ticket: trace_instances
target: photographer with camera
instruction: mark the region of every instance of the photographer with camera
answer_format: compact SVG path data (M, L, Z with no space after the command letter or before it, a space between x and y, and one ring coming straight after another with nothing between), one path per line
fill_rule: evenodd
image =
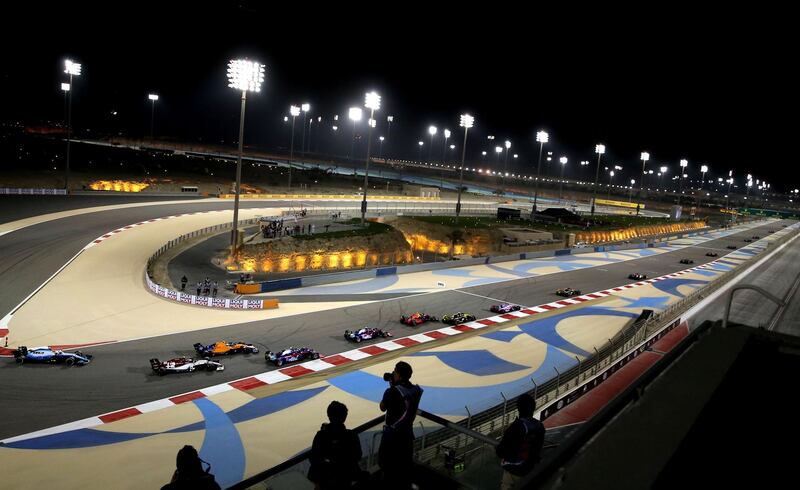
M193 446L185 445L178 453L176 459L176 469L170 483L162 487L161 490L181 490L185 489L202 490L221 490L214 477L210 472L210 464L200 459L196 450ZM203 462L208 466L204 471L202 467Z
M423 391L419 386L411 384L412 368L408 363L401 361L396 364L393 372L384 374L384 380L390 383L390 387L385 390L380 406L381 411L387 412L379 452L379 465L383 473L383 477L386 488L407 489L411 487L411 473L413 466L413 424Z

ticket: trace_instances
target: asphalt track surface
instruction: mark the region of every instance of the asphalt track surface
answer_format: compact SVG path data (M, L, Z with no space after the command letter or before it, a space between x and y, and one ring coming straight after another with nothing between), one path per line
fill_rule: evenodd
M0 283L2 287L0 298L0 319L7 314L91 241L112 230L145 220L184 213L232 209L232 201L209 202L205 201L117 209L78 215L54 220L31 226L0 236ZM32 207L41 210L43 214L59 211L51 208L52 203L36 204L40 200L48 200L59 196L24 196L28 199L0 199L0 216L4 217L0 222L9 222L7 215L15 216L18 208ZM102 205L111 205L147 202L140 200L122 200L104 201L94 197L75 196L76 202L83 202L85 206L72 205L69 209ZM240 204L240 209L296 206L297 202L277 201L268 202L243 200ZM330 201L323 204L333 206L357 206L361 204L353 201Z
M448 291L416 295L313 313L207 329L200 331L125 342L85 349L95 357L89 366L72 368L58 366L16 365L11 359L0 363L0 386L4 390L0 412L0 438L6 438L253 375L275 368L264 361L263 350L305 345L315 348L324 356L354 348L343 337L343 331L369 325L388 329L399 337L442 326L436 323L414 328L401 325L397 319L404 313L422 311L438 316L456 311L471 312L480 318L490 316L489 305L502 301L528 305L537 305L555 300L554 289L570 286L587 293L630 283L628 273L639 272L655 277L691 267L678 262L683 258L694 258L695 266L715 259L704 255L710 250L717 251L722 258L728 251L726 245L745 246L743 239L757 234L765 237L768 229L780 230L780 224L773 223L677 251L593 268ZM15 265L21 269L36 268L46 278L53 272L46 270L47 263L56 270L87 242L110 229L154 217L209 208L208 202L205 207L196 205L160 206L154 209L132 209L59 220L33 232L37 236L47 232L54 237L48 246L39 247L42 263L31 264L24 254L23 242L35 243L29 232L9 234L18 248ZM184 375L154 376L147 361L154 357L165 359L181 355L193 355L194 342L209 343L220 339L252 342L264 348L260 354L222 358L227 370L213 373L200 372ZM214 209L230 207L229 203L219 203ZM36 288L42 281L29 280ZM62 235L52 233L55 226ZM179 317L165 320L179 322Z

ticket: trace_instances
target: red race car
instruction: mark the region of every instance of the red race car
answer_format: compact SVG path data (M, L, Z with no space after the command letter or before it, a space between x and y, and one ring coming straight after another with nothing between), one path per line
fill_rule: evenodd
M411 326L417 326L423 323L430 321L434 322L439 321L437 317L430 315L425 314L418 312L416 312L408 316L402 315L400 318L401 323Z

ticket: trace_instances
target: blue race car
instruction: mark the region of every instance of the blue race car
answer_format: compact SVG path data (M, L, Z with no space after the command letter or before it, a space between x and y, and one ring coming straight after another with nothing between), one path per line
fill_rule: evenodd
M372 327L365 327L356 331L346 330L344 334L345 339L358 343L364 340L368 340L380 337L384 338L393 336L390 332L384 331L378 328Z
M307 347L291 347L277 352L267 351L265 354L265 360L272 362L279 367L287 363L300 361L308 359L317 359L320 357L319 353L312 349Z
M521 309L521 306L513 304L507 303L502 303L498 305L491 305L490 311L497 313L508 313L513 311L517 311Z
M39 347L30 349L24 346L21 346L12 353L17 363L22 364L26 362L43 363L62 363L68 366L88 364L93 356L84 354L79 351L72 353L52 349L49 347Z

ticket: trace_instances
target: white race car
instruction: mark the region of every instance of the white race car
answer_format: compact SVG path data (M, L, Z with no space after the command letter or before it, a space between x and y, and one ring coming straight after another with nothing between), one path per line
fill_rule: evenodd
M217 371L223 371L224 367L221 362L210 359L202 359L196 360L186 357L179 357L165 361L161 361L156 358L150 359L151 368L156 374L161 375L172 373L183 373L192 372L196 370Z

